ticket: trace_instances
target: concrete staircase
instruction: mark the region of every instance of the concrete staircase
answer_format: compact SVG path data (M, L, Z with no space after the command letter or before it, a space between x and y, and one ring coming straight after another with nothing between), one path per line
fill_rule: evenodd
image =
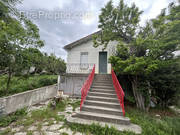
M114 87L113 87L111 75L103 74L96 74L93 83L84 103L82 107L82 108L81 112L80 112L73 116L73 117L87 120L91 120L95 121L111 123L118 124L129 125L130 123L130 119L126 117L124 117L118 100L117 97Z

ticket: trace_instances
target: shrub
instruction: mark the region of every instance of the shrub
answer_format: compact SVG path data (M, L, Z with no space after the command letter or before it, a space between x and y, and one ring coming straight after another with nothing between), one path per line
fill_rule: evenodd
M5 75L0 77L0 97L5 96L11 95L22 92L29 90L31 90L42 87L50 85L57 83L57 75L38 75L30 76L27 78L28 77L16 76L12 78L9 91L6 91L6 86L7 76Z

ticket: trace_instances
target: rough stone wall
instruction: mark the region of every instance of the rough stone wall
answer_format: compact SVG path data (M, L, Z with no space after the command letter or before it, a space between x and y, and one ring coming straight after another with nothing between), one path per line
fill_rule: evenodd
M44 87L33 90L28 91L26 92L20 93L10 96L2 98L0 98L0 106L3 107L3 113L5 114L9 114L16 111L18 109L19 109L33 105L37 104L42 101L44 101L48 99L52 98L57 95L57 85L52 85L50 86Z

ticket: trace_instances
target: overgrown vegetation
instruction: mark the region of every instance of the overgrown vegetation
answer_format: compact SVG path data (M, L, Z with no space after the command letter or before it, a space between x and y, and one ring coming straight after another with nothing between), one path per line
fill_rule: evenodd
M161 109L152 110L148 113L145 113L140 111L135 108L128 107L126 108L127 114L127 115L131 120L132 122L137 124L141 126L142 128L142 135L179 135L180 133L180 128L179 130L180 124L180 117L175 115L174 113L169 110L159 110ZM158 117L154 116L157 114L161 115Z
M40 109L32 111L31 114L32 115L27 115L27 110L26 108L19 110L14 113L11 114L7 116L0 117L0 127L4 127L9 126L12 122L16 122L16 125L22 125L26 127L31 125L36 122L42 122L44 120L49 122L49 124L51 124L51 120L53 119L57 121L64 121L64 115L58 115L58 112L63 112L68 104L68 100L62 100L56 104L56 108L54 109L49 105L45 108Z
M32 89L39 88L45 86L51 85L57 83L57 75L35 75L27 77L19 76L14 76L11 81L11 85L10 86L9 91L6 91L6 83L8 78L7 75L2 75L4 76L0 76L0 97L14 94L22 92L29 90L34 90Z
M128 116L130 118L132 123L135 123L141 126L142 128L142 134L140 135L179 135L180 133L180 128L179 130L180 124L180 118L174 114L174 113L169 110L153 110L148 113L145 113L140 111L135 108L129 107L127 107L126 110L126 116ZM108 126L104 127L99 126L101 125L95 124L89 125L85 125L73 123L67 123L66 121L65 127L70 128L72 131L77 132L77 131L80 132L87 134L100 135L135 135L135 133L126 131L127 132L120 132L114 128L113 127L109 128ZM158 118L155 116L157 112L160 113L161 117L159 118ZM166 116L169 115L171 116Z
M109 61L112 65L116 73L121 76L126 76L131 84L131 86L136 105L140 109L144 111L148 111L152 102L155 104L165 108L169 105L175 103L173 100L175 96L179 93L180 87L180 57L176 56L177 51L180 51L180 20L179 22L180 14L180 2L174 3L170 3L167 9L163 9L161 13L154 19L149 20L144 27L140 26L140 17L142 13L134 3L131 7L123 1L125 0L120 0L118 6L114 6L110 0L103 9L102 7L101 13L99 17L99 27L102 33L98 35L94 36L94 48L104 44L104 50L110 41L117 41L116 45L111 45L112 49L116 47L115 53L110 57Z
M57 104L56 108L51 108L51 107L50 103L46 108L32 111L30 115L27 115L27 113L26 109L23 109L2 119L0 119L0 126L7 126L13 122L14 122L19 126L24 126L24 130L27 131L27 127L31 126L35 124L38 128L37 129L40 133L43 122L48 122L49 126L55 123L53 122L56 121L62 121L64 122L64 126L60 128L70 128L75 134L75 132L79 132L89 135L87 134L100 135L135 135L135 133L127 131L121 132L120 132L116 129L112 127L110 129L108 126L104 127L101 127L101 126L97 124L87 125L72 123L67 122L64 115L58 115L58 112L63 112L68 104L70 104L75 107L77 105L79 105L79 101L75 101L73 104L70 100L66 99L61 101ZM130 118L132 123L139 124L142 128L142 134L140 135L179 135L180 133L180 117L173 112L169 110L165 109L164 110L158 109L151 109L150 112L146 113L142 112L134 107L128 106L126 106L126 116ZM1 134L4 134L11 133L11 129L7 129ZM160 114L157 118L156 114Z
M6 81L2 83L4 83L3 90L6 89L6 93L11 93L11 82L13 77L18 75L19 76L25 75L28 76L32 74L40 74L44 73L49 74L56 74L64 73L66 69L66 66L64 60L55 56L56 55L52 54L49 55L45 53L42 53L39 49L45 45L45 42L40 39L39 30L39 28L30 20L22 14L20 14L18 10L16 8L16 4L20 4L21 0L3 0L1 1L0 2L0 75L6 75L7 77Z
M73 102L69 104L73 107L73 111L75 111L76 108L80 106L80 102L82 101L78 100L80 101Z
M14 122L23 117L27 115L27 109L25 108L23 109L17 110L16 112L11 114L7 116L1 116L0 119L0 127L5 127L12 123L13 122Z

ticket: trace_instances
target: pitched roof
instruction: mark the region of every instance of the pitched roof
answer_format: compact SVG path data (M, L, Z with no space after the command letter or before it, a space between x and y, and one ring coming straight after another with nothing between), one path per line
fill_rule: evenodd
M95 32L78 40L73 42L69 44L64 46L63 48L66 50L73 48L73 47L88 41L92 39L92 36L96 34L100 34L101 32L102 31L98 31L96 32Z

